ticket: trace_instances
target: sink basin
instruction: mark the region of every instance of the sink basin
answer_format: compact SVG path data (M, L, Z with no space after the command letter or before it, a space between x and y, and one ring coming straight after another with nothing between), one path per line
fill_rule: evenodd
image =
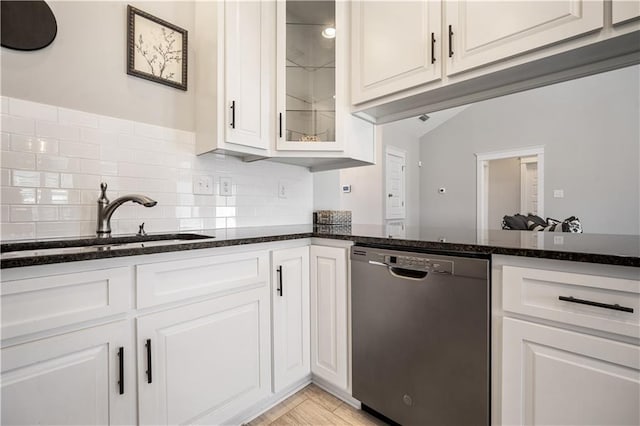
M205 235L186 233L179 233L175 234L160 234L140 236L129 236L102 238L90 238L70 240L54 240L38 242L3 244L0 246L1 258L5 259L38 256L83 253L101 251L119 250L179 244L193 242L198 240L213 239L214 237Z

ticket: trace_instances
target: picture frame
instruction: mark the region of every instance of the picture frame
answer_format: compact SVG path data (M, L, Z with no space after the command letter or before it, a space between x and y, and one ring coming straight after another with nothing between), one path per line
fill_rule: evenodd
M128 22L127 37L127 74L183 90L187 91L187 63L188 31L175 25L134 7L128 4L127 9Z

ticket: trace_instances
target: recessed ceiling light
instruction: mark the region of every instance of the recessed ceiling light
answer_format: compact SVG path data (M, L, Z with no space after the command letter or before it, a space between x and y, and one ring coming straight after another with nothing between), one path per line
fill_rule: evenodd
M327 27L322 31L322 35L324 38L331 39L335 38L336 33L336 29L332 27Z

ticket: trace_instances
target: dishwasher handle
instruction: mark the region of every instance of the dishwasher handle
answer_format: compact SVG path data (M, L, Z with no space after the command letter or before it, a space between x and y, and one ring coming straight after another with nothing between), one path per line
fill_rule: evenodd
M386 267L391 275L398 278L412 280L420 281L426 278L428 274L428 271L424 271L407 269L388 265L388 264L380 262L369 260L368 263L374 265Z

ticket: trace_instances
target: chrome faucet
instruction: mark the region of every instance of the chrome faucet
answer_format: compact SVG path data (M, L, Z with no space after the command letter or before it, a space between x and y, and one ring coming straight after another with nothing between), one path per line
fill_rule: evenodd
M106 196L107 184L103 182L100 185L101 191L101 195L97 202L98 206L97 215L97 237L105 238L111 236L111 230L110 221L112 216L116 209L126 202L131 201L142 205L146 207L152 207L156 205L156 201L146 196L134 194L122 196L110 202Z

